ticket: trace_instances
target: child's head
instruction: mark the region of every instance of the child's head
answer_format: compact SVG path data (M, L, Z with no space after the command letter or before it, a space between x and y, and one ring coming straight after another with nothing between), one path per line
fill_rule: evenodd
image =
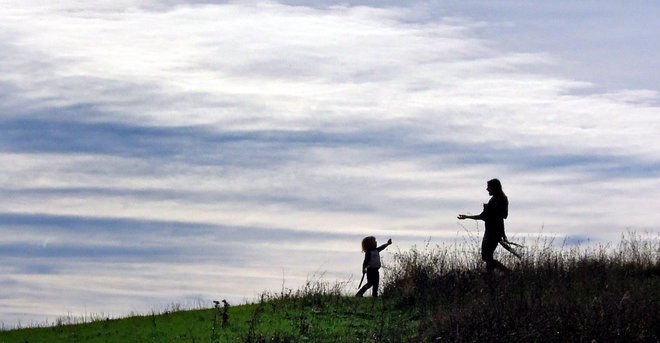
M365 252L372 250L377 248L377 244L376 239L374 236L367 236L369 237L365 237L362 241L362 250Z

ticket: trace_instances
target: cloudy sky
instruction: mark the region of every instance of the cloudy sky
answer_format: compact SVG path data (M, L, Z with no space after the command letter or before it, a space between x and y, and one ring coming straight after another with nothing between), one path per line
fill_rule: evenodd
M367 234L396 241L390 252L416 244L452 242L480 232L481 226L456 220L457 213L478 213L488 198L484 182L498 176L511 201L507 233L518 239L547 235L570 244L618 241L624 231L658 232L660 193L660 85L659 6L652 1L436 1L152 1L146 0L90 1L0 0L0 265L0 323L6 327L51 321L63 315L147 313L173 304L192 305L225 298L239 304L263 292L297 287L312 278L356 282L361 264L360 239Z

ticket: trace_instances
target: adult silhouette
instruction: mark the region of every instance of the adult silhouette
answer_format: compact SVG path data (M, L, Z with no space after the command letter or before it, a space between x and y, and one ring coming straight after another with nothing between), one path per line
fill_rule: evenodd
M493 258L494 252L500 242L507 241L505 233L504 221L508 216L508 199L502 188L501 182L497 179L488 180L486 189L491 197L487 204L483 204L483 211L478 215L473 215L459 214L457 219L462 220L466 219L481 220L485 221L485 230L481 247L481 252L482 260L486 262L487 273L491 274L495 268L504 271L509 271L503 264Z

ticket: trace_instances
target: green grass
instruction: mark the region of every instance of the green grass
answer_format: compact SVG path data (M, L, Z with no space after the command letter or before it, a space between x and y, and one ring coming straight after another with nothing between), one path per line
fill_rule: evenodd
M195 342L299 342L303 341L318 342L364 342L378 340L386 325L389 330L393 329L392 325L395 321L390 313L385 314L384 302L380 299L347 297L326 292L315 294L307 294L303 296L291 294L265 299L257 304L234 306L229 309L229 324L223 327L220 318L214 309L182 311L156 315L133 317L115 320L107 320L75 325L65 325L43 328L31 328L0 332L0 342ZM401 326L396 329L408 330L410 335L414 335L416 328L415 322L400 318Z
M223 327L215 309L179 311L113 320L100 320L85 324L0 331L0 342L339 342L594 342L660 342L660 243L657 238L646 239L630 234L616 247L607 246L589 250L556 248L548 241L531 242L520 260L504 255L501 260L512 269L511 273L486 275L478 260L478 248L469 243L457 247L435 246L395 253L385 273L381 298L353 298L346 285L310 282L300 290L262 296L258 303L231 307L229 311L229 324Z

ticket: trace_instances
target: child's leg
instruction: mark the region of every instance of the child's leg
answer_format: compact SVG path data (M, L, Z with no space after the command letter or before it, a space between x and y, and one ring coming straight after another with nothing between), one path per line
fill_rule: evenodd
M356 296L361 297L372 285L368 280L366 284L357 292Z
M376 298L379 284L379 273L378 269L368 268L366 274L367 278L367 282L358 292L355 296L361 296L372 286L372 296Z
M373 298L378 296L379 278L379 273L378 269L368 269L367 271L367 275L368 283L372 285L372 294Z

